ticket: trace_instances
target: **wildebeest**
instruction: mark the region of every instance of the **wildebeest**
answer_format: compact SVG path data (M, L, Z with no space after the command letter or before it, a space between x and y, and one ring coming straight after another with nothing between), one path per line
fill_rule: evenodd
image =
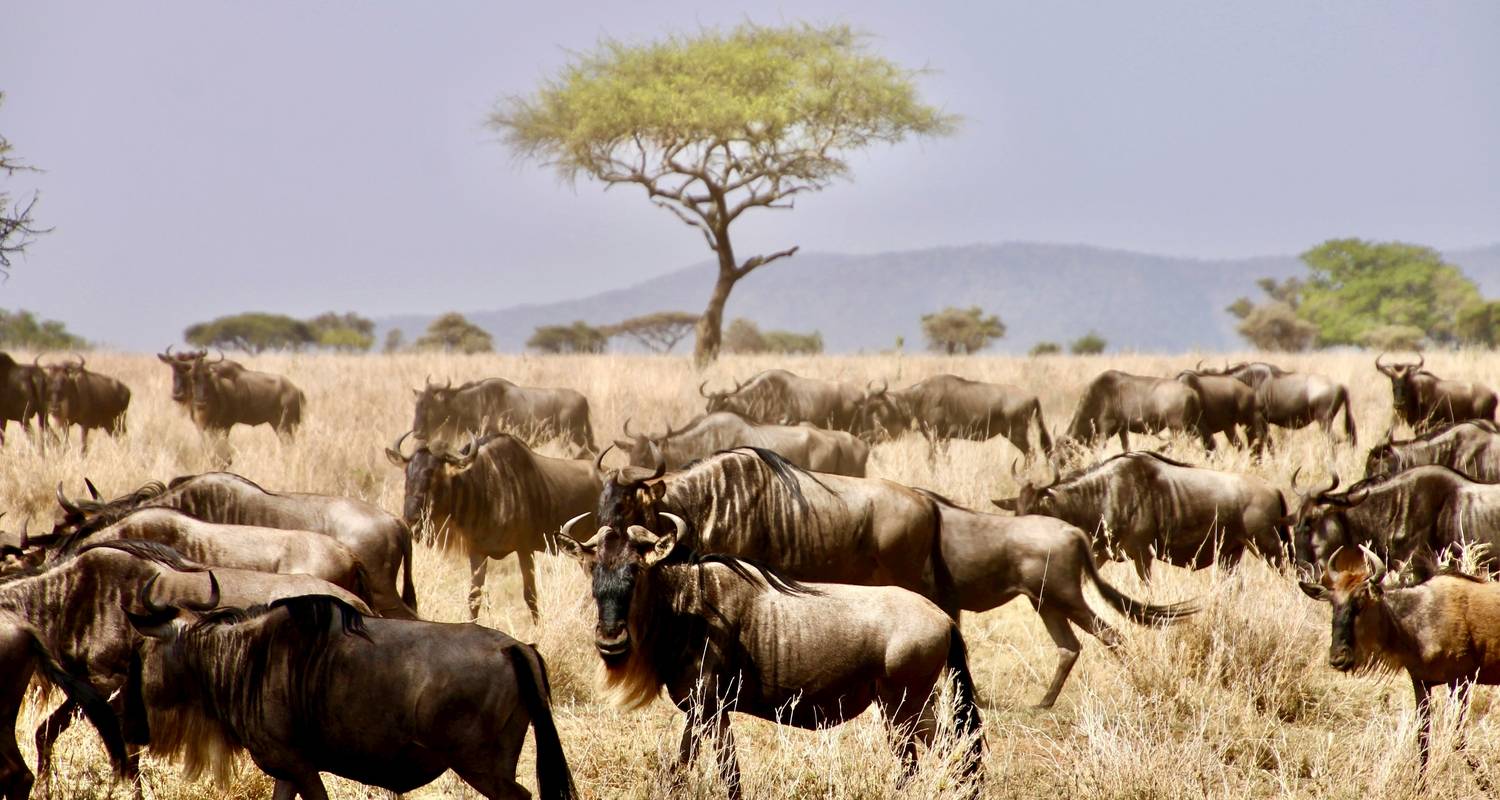
M665 458L668 469L679 469L688 463L720 451L749 446L772 450L798 466L811 471L865 477L870 445L849 432L828 430L807 425L777 425L756 423L732 412L717 412L698 417L679 429L668 428L664 435L631 434L628 418L625 427L626 440L616 440L615 445L627 454L633 467L649 467L654 465L657 451Z
M1221 374L1233 377L1254 389L1256 393L1257 412L1266 424L1291 429L1300 428L1316 422L1326 435L1331 435L1334 422L1341 409L1344 413L1344 429L1351 445L1357 442L1356 427L1349 401L1349 393L1344 385L1322 375L1286 371L1274 365L1262 362L1232 364L1217 372L1204 370L1202 374Z
M763 561L799 580L900 586L936 600L944 609L955 613L954 601L936 568L939 516L934 502L918 491L890 481L805 472L772 451L756 448L740 448L704 458L683 471L666 474L664 461L658 461L654 469L626 468L611 471L605 478L597 509L599 524L621 531L636 525L659 530L663 511L686 518L689 527L680 542L696 551L719 553Z
M959 625L929 600L896 587L798 583L765 566L719 555L697 555L679 542L686 537L686 522L665 514L677 532L659 535L635 524L621 531L606 526L585 543L562 534L557 541L582 562L590 576L597 609L594 645L603 663L606 693L627 709L645 706L665 689L672 702L687 715L679 753L679 768L695 758L704 723L719 747L719 768L731 798L741 797L738 763L728 713L736 711L781 724L811 729L842 723L876 704L901 738L900 751L908 775L915 768L917 740L931 742L936 726L935 689L946 668L955 678L955 729L967 746L964 773L977 774L983 751L981 721Z
M937 375L918 382L906 388L872 395L869 402L872 422L892 435L914 424L929 441L956 439L984 441L998 435L1003 436L1027 457L1031 454L1030 427L1035 422L1041 448L1050 455L1053 444L1044 422L1039 401L1036 395L1011 385L979 382L952 375Z
M42 433L47 432L47 377L45 368L39 365L40 356L30 365L17 363L9 354L0 352L0 446L4 443L5 429L10 421L19 422L24 432L30 434L33 417Z
M210 613L191 623L178 618L177 609L148 606L149 615L131 615L132 626L146 637L125 693L126 708L144 712L145 725L131 737L162 755L180 757L189 781L208 771L225 787L237 752L247 751L258 767L277 781L275 797L327 800L320 771L398 792L408 792L431 782L450 769L486 798L522 798L530 795L514 778L528 726L534 729L537 746L537 778L542 798L572 798L572 781L550 709L550 691L542 656L532 647L505 634L476 625L362 618L357 610L326 596L286 598L250 610L228 609Z
M58 489L58 499L65 515L52 532L62 536L73 532L90 519L104 517L99 524L108 525L136 509L151 507L174 509L207 522L311 531L332 537L350 548L381 587L371 589L377 599L394 593L400 575L400 599L412 613L418 609L413 580L411 531L401 519L377 507L356 499L308 493L272 492L239 475L222 471L174 478L168 486L152 482L131 493L108 502L70 501ZM379 613L401 615L401 610L382 606Z
M471 570L470 611L474 619L478 616L489 560L516 554L521 571L524 599L535 620L539 618L532 552L546 550L545 535L556 531L570 516L596 502L602 488L592 461L551 458L533 452L511 434L494 434L471 443L457 454L446 448L423 443L409 457L401 452L405 433L385 452L392 463L405 471L404 521L414 531L426 515L430 518L433 534L443 533L449 543L462 544L469 557Z
M1207 449L1213 449L1214 443L1203 423L1202 405L1197 392L1173 379L1139 376L1109 369L1091 381L1079 403L1067 431L1067 437L1071 442L1091 444L1099 439L1118 435L1123 449L1129 449L1128 433L1158 433L1166 429L1198 434Z
M1057 477L1045 486L1024 482L1018 497L993 501L997 506L1023 514L1054 516L1094 535L1094 551L1100 555L1116 553L1132 561L1141 580L1149 580L1154 557L1196 570L1217 563L1236 565L1247 547L1254 547L1267 561L1280 562L1284 535L1280 526L1287 511L1282 493L1257 477L1194 467L1151 452L1124 453L1067 477Z
M1230 446L1238 448L1240 444L1237 430L1243 429L1246 443L1257 451L1263 446L1265 424L1258 413L1255 391L1246 384L1232 377L1203 371L1201 361L1196 369L1180 371L1175 379L1198 393L1202 417L1201 429L1209 436L1222 432Z
M254 426L263 424L270 425L281 437L292 437L302 422L305 400L303 392L284 376L247 369L237 362L225 360L222 354L216 362L201 357L194 360L191 369L192 393L192 417L199 428L207 433L226 434L236 424Z
M846 431L862 436L870 436L868 410L870 397L884 390L864 389L850 383L801 377L782 369L770 369L762 372L726 391L705 392L707 382L700 384L699 393L707 400L706 413L728 411L760 423L791 425L805 422L821 428Z
M164 352L156 354L158 358L172 370L171 400L190 413L193 394L192 372L195 362L204 359L208 353L207 349L173 354L170 344Z
M1409 440L1393 441L1388 437L1369 451L1366 464L1366 478L1391 474L1420 465L1436 464L1450 467L1478 481L1500 483L1500 430L1493 422L1482 420L1467 420L1430 430Z
M129 388L114 378L87 370L85 360L79 356L75 364L54 365L47 367L48 410L59 429L60 436L65 440L72 425L78 425L81 430L81 447L86 450L90 430L97 428L113 435L125 433L125 416L131 396Z
M1333 474L1329 487L1305 494L1295 516L1294 541L1299 563L1320 565L1342 546L1351 549L1367 544L1385 560L1405 562L1415 556L1436 556L1459 543L1487 543L1490 547L1483 560L1491 564L1500 554L1500 485L1475 482L1446 466L1424 465L1391 475L1362 480L1337 495L1338 477Z
M1301 582L1301 589L1312 598L1332 604L1329 664L1338 670L1406 671L1412 683L1418 719L1417 743L1420 769L1425 771L1429 754L1431 689L1445 684L1459 707L1460 726L1474 684L1500 685L1500 585L1463 574L1442 574L1408 588L1388 588L1381 585L1387 569L1377 556L1365 549L1365 567L1347 565L1359 556L1352 550L1344 551L1319 584ZM1476 760L1465 755L1472 769L1478 767Z
M564 438L581 452L596 453L588 399L573 389L523 387L503 378L490 378L453 387L451 382L441 386L428 382L422 390L413 390L416 397L412 434L417 440L438 439L454 441L464 433L483 434L515 431L532 443L554 436Z
M215 569L211 577L203 567L183 561L174 551L157 543L122 540L83 547L74 557L0 577L0 611L21 615L31 623L49 649L75 678L86 681L107 697L125 684L131 655L138 641L120 604L132 601L143 591L179 604L215 605L219 599L239 605L263 603L290 596L327 593L360 608L364 603L347 592L311 576L273 574L231 569ZM46 781L53 744L72 720L77 707L71 701L63 703L37 730L38 771ZM14 720L25 690L25 674L0 672L1 719ZM116 764L128 778L135 775L135 757ZM14 734L14 722L0 736ZM14 752L13 742L0 750Z
M1424 369L1425 357L1420 355L1416 363L1382 364L1383 354L1376 359L1375 368L1390 379L1393 398L1393 411L1418 433L1438 425L1472 419L1494 421L1497 402L1495 391L1481 384L1442 379Z

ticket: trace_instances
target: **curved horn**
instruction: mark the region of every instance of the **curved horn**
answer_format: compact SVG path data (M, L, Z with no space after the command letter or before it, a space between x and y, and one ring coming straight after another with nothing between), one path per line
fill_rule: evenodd
M86 360L79 354L75 353L74 355L77 360L77 364L76 369L80 370L84 370L86 364Z
M631 424L632 418L627 416L623 426L623 432L627 438L637 438L631 431Z
M649 450L653 460L653 473L648 477L643 481L650 481L655 480L663 476L666 471L666 461L659 447L653 441L649 445Z
M445 384L443 388L446 390L451 390L452 386L452 381L451 377L445 380Z
M33 366L38 369L44 369L43 365L40 364L41 355L39 354L34 357Z
M409 430L399 435L392 445L391 450L403 463L409 463L411 460L411 456L407 456L403 450L404 441L411 435L413 431Z
M594 474L602 479L604 473L603 460L605 456L610 450L614 449L614 445L610 444L600 451L594 462L593 468Z
M1419 350L1418 354L1419 360L1415 367L1415 371L1420 371L1423 367L1425 363L1425 357Z
M1335 490L1340 485L1340 478L1336 472L1331 472L1331 481L1328 487L1315 493L1315 496L1320 498Z
M424 389L430 389L436 385L431 381L431 377L429 372L424 378Z
M712 395L704 391L708 382L707 379L701 383L698 389L700 396L706 399L712 399Z
M22 529L19 534L19 547L24 551L30 547L29 530L29 526L30 518L28 517L23 523Z
M89 478L85 477L84 482L86 488L93 500L97 501L101 500L100 494L95 486Z
M172 607L157 604L152 598L152 592L157 581L161 578L161 573L156 573L151 576L138 592L138 601L150 614L155 615L167 614L173 611Z
M172 357L172 351L173 345L169 344L166 349L163 355L170 360Z
M1361 544L1359 548L1370 571L1370 580L1378 584L1387 572L1387 568L1383 561L1366 545Z
M219 604L221 597L220 586L214 573L209 571L210 590L208 599L202 602L186 600L179 601L179 606L184 609L197 612L205 612L215 609Z
M226 359L221 349L215 348L215 351L218 355L218 359L214 362L215 364L224 362ZM204 356L206 357L207 354L205 350Z
M458 456L451 462L460 469L468 469L476 460L479 446L475 435L471 432L469 436L469 440L465 447L459 451Z
M1298 489L1298 480L1301 468L1300 464L1294 471L1291 476L1290 483L1290 488L1294 494L1300 495L1302 494Z
M1382 364L1383 357L1386 354L1383 350L1377 357L1375 364L1377 370L1383 373L1389 374L1388 371L1390 368Z
M71 514L83 514L82 510L77 504L72 502L65 496L62 481L59 481L56 488L56 497L59 504L65 511Z
M1204 359L1199 359L1195 366L1194 371L1201 372L1203 368Z
M665 518L673 523L675 530L675 537L679 543L683 541L686 536L688 526L684 519L677 515L669 512L659 512L658 516Z
M568 520L560 529L560 535L576 541L576 538L572 536L571 529L580 521L589 516L592 512L584 512Z
M1018 467L1021 461L1021 457L1016 457L1012 462L1010 469L1011 475L1019 481L1021 477Z

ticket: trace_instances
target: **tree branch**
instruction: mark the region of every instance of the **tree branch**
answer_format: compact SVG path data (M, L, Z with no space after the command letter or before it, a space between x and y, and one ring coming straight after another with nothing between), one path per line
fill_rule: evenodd
M794 246L788 249L767 255L757 255L746 260L735 272L737 278L743 277L750 272L776 260L794 255L799 250L801 246Z

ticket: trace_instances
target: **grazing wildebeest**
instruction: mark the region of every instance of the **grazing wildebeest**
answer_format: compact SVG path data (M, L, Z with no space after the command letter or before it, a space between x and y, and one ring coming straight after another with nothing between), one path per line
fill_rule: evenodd
M1472 419L1494 421L1497 402L1495 391L1481 384L1442 379L1424 369L1425 357L1420 355L1416 363L1382 364L1383 354L1375 360L1376 369L1390 378L1393 398L1393 411L1419 434L1434 426Z
M130 616L133 627L145 638L125 693L125 704L143 724L130 732L135 743L149 744L154 752L181 759L189 781L208 771L226 787L238 752L247 752L258 767L277 781L276 799L327 800L321 771L395 792L415 791L450 769L486 798L526 798L530 794L514 780L527 729L533 727L537 744L536 777L542 798L572 798L572 781L550 709L550 690L542 657L534 648L503 633L475 625L363 618L356 609L325 596L287 598L248 610L224 609L187 622L174 609L143 601L150 613Z
M1148 605L1124 595L1103 579L1093 561L1089 539L1084 532L1063 521L1047 516L1007 516L974 512L932 493L925 493L938 503L941 514L941 557L961 610L983 612L1003 605L1019 596L1025 596L1041 617L1060 654L1054 676L1038 707L1053 706L1082 648L1070 625L1077 625L1112 648L1121 643L1118 633L1090 609L1082 592L1085 577L1109 605L1136 624L1168 624L1196 612L1194 604Z
M411 612L418 610L412 570L411 531L401 519L377 507L356 499L308 493L269 492L245 477L223 471L176 478L167 486L152 482L130 494L108 502L70 501L58 489L58 500L65 514L52 533L64 536L91 519L102 516L104 526L141 507L171 508L207 522L229 525L244 525L316 532L334 538L354 552L379 586L370 588L377 599L394 593L400 575L400 599ZM383 615L402 615L402 610L382 605L378 610Z
M40 356L30 365L17 363L9 354L0 352L0 446L4 443L5 428L11 420L19 422L23 431L29 434L33 417L42 433L47 432L47 370L39 365Z
M679 472L666 474L664 459L651 470L631 467L612 471L604 481L597 508L599 524L623 531L634 525L661 529L660 513L670 512L688 520L682 544L695 550L736 556L765 562L799 580L903 587L935 600L946 610L957 614L954 599L937 568L939 515L934 502L918 491L887 480L808 473L771 451L757 448L741 448L712 455Z
M626 440L616 440L614 445L628 455L632 466L649 467L655 464L653 447L665 458L668 469L679 469L688 463L724 450L750 446L774 451L795 465L811 471L865 477L870 445L847 431L826 430L808 425L777 425L756 423L732 412L717 412L698 417L679 429L668 428L664 435L631 434L628 418L625 427Z
M824 429L847 431L862 436L870 435L868 413L869 399L879 391L844 382L805 378L782 369L771 369L760 373L731 390L719 392L705 392L707 381L699 386L700 395L707 399L706 413L728 411L760 423L791 425L807 422Z
M1500 482L1500 429L1493 422L1482 420L1467 420L1430 430L1409 440L1393 441L1388 437L1370 450L1366 465L1366 478L1392 474L1420 465L1436 464L1450 467L1478 481L1487 482Z
M797 583L760 564L718 555L697 555L680 542L687 537L687 522L665 513L677 532L658 535L636 524L619 531L604 526L586 543L561 535L558 543L581 561L590 576L597 607L595 647L603 664L606 693L619 705L634 709L650 703L664 688L673 703L687 715L679 753L679 767L688 765L696 756L705 723L719 748L719 769L731 798L741 797L739 770L728 712L736 711L781 724L812 729L842 723L876 704L898 735L906 775L915 770L917 741L931 742L936 728L936 688L945 668L952 671L956 688L955 728L968 747L963 772L971 777L979 771L984 746L980 718L959 625L928 599L895 587Z
M534 619L539 619L532 552L546 550L544 535L555 532L571 515L596 503L602 487L593 461L561 459L536 454L511 434L496 434L472 441L459 453L425 443L408 456L401 452L405 433L386 452L391 462L405 471L404 522L415 531L425 516L430 519L433 535L442 534L449 543L462 544L469 557L471 571L470 616L478 617L489 558L500 559L514 552L519 561L524 599Z
M1280 526L1287 511L1282 493L1257 477L1194 467L1148 451L1121 454L1067 477L1057 477L1045 486L1023 482L1018 497L993 501L997 506L1021 514L1039 514L1056 517L1094 535L1094 553L1130 558L1142 580L1149 580L1154 558L1176 565L1200 570L1217 562L1230 567L1238 563L1247 547L1253 547L1271 563L1280 563L1284 534Z
M1415 556L1436 556L1459 543L1488 543L1490 547L1483 560L1491 565L1500 554L1500 484L1478 483L1446 466L1424 465L1391 475L1362 480L1337 495L1338 477L1333 475L1329 487L1305 494L1296 514L1293 532L1298 561L1310 565L1322 564L1341 547L1370 546L1386 560L1405 562Z
M901 390L890 390L870 396L870 414L873 424L892 436L914 424L929 441L956 439L984 441L998 435L1003 436L1027 457L1032 453L1029 437L1030 427L1035 421L1042 450L1051 455L1052 443L1044 422L1039 401L1036 395L1011 385L979 382L952 375L940 375L927 378Z
M1201 362L1196 368L1179 372L1175 379L1197 392L1199 397L1202 419L1201 428L1210 436L1221 432L1230 446L1237 448L1241 445L1236 431L1243 428L1246 444L1258 452L1263 446L1265 426L1258 414L1255 391L1246 384L1230 376L1204 371Z
M490 378L453 387L451 382L441 386L428 382L422 390L413 390L416 397L412 434L417 440L440 439L453 441L466 432L480 435L514 430L533 444L554 436L566 439L581 452L596 452L588 399L576 390L524 387L502 378Z
M247 369L237 362L225 360L221 353L218 361L211 362L206 358L196 358L191 367L192 395L192 416L198 427L206 433L225 434L236 424L251 426L268 424L283 438L292 438L302 421L306 395L284 376Z
M102 429L113 436L125 432L125 416L131 396L129 388L114 378L87 370L84 359L79 357L76 364L53 365L47 367L47 400L48 410L59 429L60 437L65 440L72 425L78 425L81 430L81 447L86 450L90 429Z
M1340 410L1344 411L1344 429L1351 445L1357 442L1356 427L1349 401L1349 393L1345 386L1323 375L1291 372L1264 362L1232 364L1217 372L1204 370L1202 374L1219 374L1233 377L1255 390L1257 413L1265 425L1296 429L1316 422L1327 436L1331 436L1334 422Z
M139 640L130 627L121 603L131 601L150 586L157 597L170 598L179 605L196 603L211 607L220 599L244 606L297 595L328 594L360 608L364 603L342 589L307 575L281 575L233 569L216 569L208 576L205 568L184 561L174 551L157 543L121 540L83 547L74 557L0 577L0 610L25 617L73 677L86 681L106 697L125 685L131 654ZM36 729L37 768L44 781L49 773L53 743L73 720L77 705L66 701ZM0 696L8 704L0 706L0 719L14 720L25 691L26 675L0 671ZM136 774L135 756L114 764L129 778ZM14 723L0 735L14 734ZM11 743L0 751L14 751Z
M1413 687L1418 720L1417 740L1420 771L1425 772L1429 754L1431 690L1445 684L1459 709L1459 726L1463 721L1473 685L1500 685L1500 584L1461 574L1441 574L1404 589L1381 586L1387 568L1375 554L1365 549L1363 566L1348 565L1359 558L1355 551L1344 551L1318 584L1301 582L1301 589L1312 598L1332 604L1329 665L1342 672L1406 670ZM1478 770L1476 759L1465 754L1471 768ZM1464 749L1460 732L1459 749Z
M1204 427L1201 401L1194 390L1173 379L1139 376L1109 369L1091 381L1079 403L1068 429L1067 438L1072 442L1091 445L1099 439L1118 434L1123 449L1129 449L1128 433L1158 433L1166 429L1197 434L1209 451L1214 448L1213 440Z
M158 359L171 368L172 372L171 400L191 414L191 403L193 396L192 372L195 362L206 358L208 350L200 350L174 354L170 344L163 353L157 354Z
M415 618L415 613L403 603L394 586L375 579L351 549L335 539L315 532L255 526L209 523L170 508L141 508L107 525L105 516L96 517L65 537L43 536L30 537L30 543L45 548L51 559L66 557L84 545L122 539L154 541L172 548L185 558L202 565L287 574L304 574L317 577L354 594L385 617Z

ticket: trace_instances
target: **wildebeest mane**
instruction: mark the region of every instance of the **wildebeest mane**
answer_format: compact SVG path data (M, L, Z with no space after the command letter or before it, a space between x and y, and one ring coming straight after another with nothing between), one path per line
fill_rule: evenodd
M89 551L106 549L124 552L135 557L165 566L179 572L208 572L208 567L187 560L175 549L162 543L146 540L122 539L88 544L76 550L76 556L80 556Z
M136 509L142 504L159 497L175 486L180 479L175 479L169 487L158 481L150 481L134 491L107 501L85 500L73 501L75 505L89 516L88 524L92 524L100 520L109 520L103 524L108 525Z
M1342 499L1346 499L1360 491L1377 489L1395 481L1413 470L1422 469L1440 470L1451 474L1471 483L1483 485L1496 485L1497 482L1478 479L1469 475L1454 467L1443 464L1421 464L1400 471L1381 475L1376 475L1363 478L1350 485L1343 492L1327 496Z

